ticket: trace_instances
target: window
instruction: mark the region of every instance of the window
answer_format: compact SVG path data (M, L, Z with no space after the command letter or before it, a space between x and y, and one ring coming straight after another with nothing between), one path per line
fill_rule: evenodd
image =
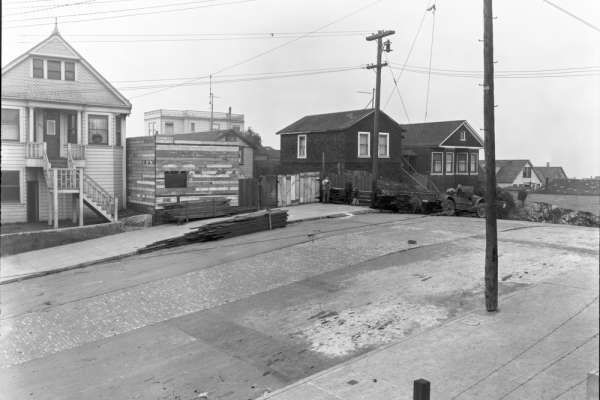
M523 178L531 178L531 167L527 166L526 165L523 169Z
M167 171L164 173L165 183L165 188L187 188L187 171Z
M115 146L121 146L122 144L122 117L120 116L116 116L115 119L115 125L116 123L115 130Z
M65 62L65 80L72 81L76 80L75 79L75 63L73 62Z
M443 172L442 168L443 162L443 153L441 152L432 152L432 166L431 173L434 174L442 174Z
M464 130L460 132L460 141L466 141L466 133Z
M57 135L56 134L56 120L52 119L48 119L47 121L46 119L46 130L45 134L51 136Z
M238 152L238 161L239 165L243 165L244 163L244 149L243 147L239 147Z
M98 145L108 145L108 116L90 115L88 117L88 143Z
M307 153L306 149L307 145L307 139L306 135L298 135L297 140L297 158L300 159L306 159L307 157Z
M44 78L44 64L43 59L35 58L33 60L33 78Z
M241 132L241 125L236 125L235 123L233 126L232 124L232 129L237 132Z
M195 124L193 121L190 126L190 128L191 132L195 132Z
M446 155L445 172L448 176L454 174L454 153L450 152L447 152Z
M68 143L77 143L78 140L77 135L77 118L76 114L68 114L67 119L67 135Z
M11 109L1 108L1 140L11 140L18 141L20 136L19 121L19 109Z
M358 157L370 157L370 133L368 132L358 132Z
M156 123L154 122L149 122L148 125L148 136L152 136L156 135Z
M470 174L477 174L478 172L478 153L471 153L470 156Z
M379 133L378 146L378 157L382 157L387 158L389 157L389 134L387 133Z
M61 80L61 63L60 61L56 61L48 60L47 63L47 78L50 79L57 80Z
M467 174L468 172L467 168L468 158L468 153L457 153L456 157L457 159L457 163L456 170L458 174Z
M172 122L166 122L165 125L165 134L168 135L174 135L174 123Z
M19 171L2 171L0 185L1 183L1 202L20 202L20 176Z

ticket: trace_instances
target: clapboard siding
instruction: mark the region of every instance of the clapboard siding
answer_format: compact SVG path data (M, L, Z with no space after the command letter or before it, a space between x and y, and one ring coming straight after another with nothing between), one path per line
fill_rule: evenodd
M103 146L94 146L88 145L86 148L86 167L85 172L108 192L113 193L119 198L119 204L123 205L122 198L123 194L122 189L123 177L122 172L122 162L123 150L121 147Z
M2 202L0 206L1 215L0 220L1 223L8 223L25 222L27 218L26 200L27 192L26 194L25 159L25 145L18 142L6 141L2 141L1 146L1 167L2 171L18 171L20 184L20 198L19 202Z

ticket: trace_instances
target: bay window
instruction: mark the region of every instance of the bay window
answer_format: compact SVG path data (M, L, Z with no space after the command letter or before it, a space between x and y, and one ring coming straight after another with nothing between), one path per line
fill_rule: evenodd
M94 115L88 115L88 143L98 145L108 145L108 116Z

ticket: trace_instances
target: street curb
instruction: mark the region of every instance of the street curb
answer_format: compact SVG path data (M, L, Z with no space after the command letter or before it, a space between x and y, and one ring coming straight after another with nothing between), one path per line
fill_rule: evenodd
M113 262L132 256L142 254L137 250L125 253L96 260L94 260L54 269L37 272L0 281L0 285L8 284L58 273L76 269L79 269L98 264L108 262ZM339 213L290 221L286 224L288 225L301 222L332 218L339 218L347 216L366 214L375 212L377 210L369 209L343 213Z

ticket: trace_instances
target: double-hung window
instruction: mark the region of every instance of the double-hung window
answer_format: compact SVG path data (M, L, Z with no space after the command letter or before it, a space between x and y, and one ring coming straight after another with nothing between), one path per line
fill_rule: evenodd
M70 81L74 81L75 79L75 63L73 62L66 62L64 63L65 67L65 80Z
M468 153L457 153L456 158L456 168L457 174L468 174Z
M370 157L370 133L368 132L358 132L358 157L361 158L366 158Z
M44 77L44 63L43 59L38 58L34 58L33 61L33 77L35 78L39 78L43 79Z
M88 144L104 145L108 145L108 116L94 115L88 115Z
M471 153L470 156L470 174L473 175L477 174L478 172L478 153Z
M432 152L432 162L431 173L434 174L442 174L443 172L443 153L441 152Z
M305 135L298 135L297 140L297 158L300 159L306 159L307 157L307 136Z
M527 166L526 165L523 169L523 178L531 178L531 167Z
M381 133L380 131L379 135L378 144L378 157L381 158L389 158L389 133Z
M454 173L454 153L452 152L446 152L445 172L446 175L453 175Z
M20 133L19 124L19 109L13 109L1 108L1 139L4 140L18 141Z
M47 60L47 77L48 79L57 80L61 80L62 76L61 69L61 62L59 61L51 60Z
M20 171L4 171L4 169L1 173L0 183L1 197L1 202L20 202Z

